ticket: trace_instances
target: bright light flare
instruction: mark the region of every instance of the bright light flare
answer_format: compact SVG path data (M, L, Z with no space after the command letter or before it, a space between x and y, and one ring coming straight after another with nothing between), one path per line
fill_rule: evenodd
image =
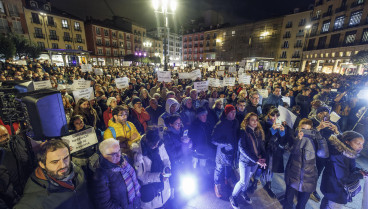
M171 0L170 3L170 7L172 12L175 12L177 5L177 4L176 0Z
M192 175L185 175L180 178L180 189L181 191L184 196L189 197L193 195L197 192L197 179Z
M306 25L305 27L306 29L310 29L311 27L311 25Z
M159 8L160 4L159 0L152 0L152 4L155 11L157 11Z

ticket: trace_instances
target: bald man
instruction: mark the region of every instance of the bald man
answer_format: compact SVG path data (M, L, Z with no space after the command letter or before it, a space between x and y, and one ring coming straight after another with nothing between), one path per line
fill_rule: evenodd
M12 208L16 203L19 199L23 192L24 186L29 175L32 170L29 165L31 165L26 148L24 140L19 136L15 136L10 139L10 136L7 130L4 126L0 125L0 208Z

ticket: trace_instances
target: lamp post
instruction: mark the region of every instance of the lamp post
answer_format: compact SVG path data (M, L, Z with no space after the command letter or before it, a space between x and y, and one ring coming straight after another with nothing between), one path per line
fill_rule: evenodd
M163 14L165 23L164 28L164 71L166 71L168 70L167 61L167 32L169 28L168 25L168 17L166 17L170 14L174 15L176 8L177 5L176 0L152 0L153 8L154 8L154 12L158 14L158 13ZM168 7L170 3L171 12L168 11ZM158 9L162 8L161 9L161 10Z

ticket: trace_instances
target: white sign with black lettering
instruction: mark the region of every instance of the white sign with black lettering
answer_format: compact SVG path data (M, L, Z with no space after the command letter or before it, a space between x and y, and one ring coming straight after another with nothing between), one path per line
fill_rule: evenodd
M239 74L243 74L244 72L244 68L239 68L238 73Z
M212 87L221 87L220 82L220 80L218 79L212 78L208 78L208 83L209 81L208 85Z
M234 67L229 67L229 73L236 73L236 67L232 66Z
M71 149L71 152L69 153L74 153L79 151L85 148L89 147L98 143L97 137L93 127L90 128L85 130L68 136L61 137L61 139L69 145Z
M250 84L251 80L251 76L250 75L242 74L240 75L239 76L239 83L244 84Z
M226 86L235 86L235 77L225 77L223 81L223 85Z
M267 98L268 96L268 90L266 89L257 89L257 90L262 97L263 98Z
M192 78L192 74L190 73L179 73L179 79L191 79Z
M81 69L82 72L91 72L92 70L92 65L90 64L82 64Z
M288 74L290 70L290 68L288 67L284 67L282 73L283 74Z
M194 89L197 89L197 92L206 91L208 90L208 86L209 82L207 81L204 81L200 82L194 82Z
M46 81L41 81L33 82L34 88L34 90L47 89L51 89L52 87L50 80L44 80Z
M73 90L80 90L85 89L90 87L91 81L81 80L73 80Z
M217 72L217 76L224 76L224 71L222 70L218 71Z
M169 71L157 71L158 81L161 82L171 82L171 72Z
M191 72L192 74L192 80L196 80L197 78L201 78L201 72L198 68L197 70Z
M220 66L220 71L224 71L225 70L225 66Z
M94 95L93 87L88 87L90 88L85 88L87 89L73 91L73 95L75 99L76 104L77 103L79 99L84 98L85 98L89 101L95 98Z
M116 87L119 89L128 88L129 86L129 79L127 77L123 77L121 78L117 78L115 79Z
M95 70L94 68L95 75L99 75L97 76L102 75L103 75L103 70L100 68L96 68Z
M215 66L210 66L209 68L208 66L208 71L210 71L210 72L215 70Z

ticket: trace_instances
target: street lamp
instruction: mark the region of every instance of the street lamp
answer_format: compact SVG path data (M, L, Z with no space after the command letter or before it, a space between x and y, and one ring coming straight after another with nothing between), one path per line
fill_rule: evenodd
M166 71L168 70L167 63L167 30L169 29L168 24L168 19L167 15L170 14L174 15L177 5L177 4L176 0L152 0L153 8L154 8L154 12L158 14L158 13L163 14L165 22L164 29L165 27L164 34L164 70ZM168 7L170 6L171 12L168 11ZM160 9L161 7L161 11Z

